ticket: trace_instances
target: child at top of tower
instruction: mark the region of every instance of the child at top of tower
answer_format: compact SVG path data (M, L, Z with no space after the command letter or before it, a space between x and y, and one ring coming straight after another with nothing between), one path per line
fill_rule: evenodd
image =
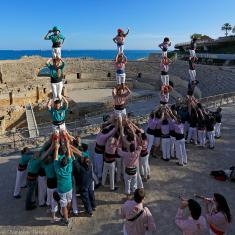
M50 29L44 38L46 40L51 40L52 42L52 54L53 58L57 57L61 58L61 47L64 42L65 38L60 32L59 28L56 26L55 25L51 31Z
M117 30L117 34L113 39L113 40L117 45L118 54L123 53L124 49L124 45L125 39L129 32L129 27L126 33L121 29L119 29Z
M167 37L166 36L161 44L159 44L160 49L161 47L163 57L167 57L167 51L168 49L171 45L170 39Z
M194 37L192 37L192 39L190 43L190 50L189 48L190 58L189 57L190 61L193 57L195 61L196 60L197 60L196 54L197 42L198 39Z
M123 89L124 87L126 77L125 68L125 64L127 63L127 59L125 55L122 53L121 53L117 55L115 59L116 71L116 77L117 83L118 85L122 85Z

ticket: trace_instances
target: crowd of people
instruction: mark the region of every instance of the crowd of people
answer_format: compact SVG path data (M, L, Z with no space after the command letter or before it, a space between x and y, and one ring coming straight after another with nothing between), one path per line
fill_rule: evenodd
M205 108L194 96L194 89L197 84L196 72L192 72L196 58L195 52L196 44L194 38L191 44L189 61L190 67L190 75L188 92L186 96L178 99L174 105L169 105L169 93L174 88L168 74L170 60L167 55L167 50L171 43L169 38L164 38L164 42L158 46L163 50L160 67L162 85L160 93L160 103L157 108L150 113L146 130L127 117L126 107L128 98L131 94L131 90L127 86L125 82L125 67L127 59L124 53L124 42L129 30L125 33L122 29L118 29L118 34L113 40L117 45L117 55L115 59L117 84L112 91L114 111L105 117L97 136L93 155L88 151L89 146L82 141L80 136L73 137L68 131L65 124L68 108L68 100L62 95L63 81L62 83L64 62L61 58L61 46L65 39L58 28L54 27L44 38L53 41L53 58L47 62L51 75L52 90L53 98L49 101L47 106L51 116L53 130L47 142L38 150L31 150L26 147L22 150L17 171L14 195L16 199L21 198L21 188L27 187L27 193L25 201L25 210L32 210L37 207L37 203L41 207L47 207L47 212L51 214L51 222L62 221L65 226L69 224L70 215L78 216L82 208L78 204L78 194L83 204L84 210L87 216L92 216L96 207L96 203L94 190L102 185L106 187L108 177L109 191L116 191L121 182L124 182L124 190L127 200L121 209L121 218L125 219L123 233L129 235L155 234L156 230L155 221L149 209L143 205L145 196L144 185L151 177L149 157L160 157L165 161L176 160L177 165L184 166L188 164L186 144L193 144L205 148L208 140L208 148L215 149L215 138L221 138L220 128L222 117L220 107L214 113ZM231 221L231 214L225 198L219 194L214 194L214 199L204 198L206 213L204 217L201 213L201 206L195 199L182 199L175 218L176 225L182 230L184 235L201 234L208 229L207 223L212 234L225 234L228 225ZM184 208L188 208L191 215L189 219L183 216ZM37 201L34 198L37 191ZM57 217L58 212L62 218Z

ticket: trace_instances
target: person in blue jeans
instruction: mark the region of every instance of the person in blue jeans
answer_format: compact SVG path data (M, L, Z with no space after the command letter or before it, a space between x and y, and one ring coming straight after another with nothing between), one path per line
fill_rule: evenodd
M96 207L95 196L93 188L93 184L92 167L91 160L90 162L89 158L83 157L82 156L80 164L77 165L77 173L78 171L77 177L79 178L81 190L80 191L81 199L84 205L85 211L89 216L92 216L93 215L93 211L95 211Z

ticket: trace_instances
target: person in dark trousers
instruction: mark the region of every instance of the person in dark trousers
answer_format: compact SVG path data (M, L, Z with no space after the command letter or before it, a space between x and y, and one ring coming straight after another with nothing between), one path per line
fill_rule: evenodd
M78 177L80 182L80 191L81 199L84 205L85 211L89 216L92 216L94 214L92 213L96 208L95 198L94 191L92 186L93 181L92 172L92 165L89 159L87 158L82 157L80 163L81 164L77 164L76 167L77 172L76 177Z

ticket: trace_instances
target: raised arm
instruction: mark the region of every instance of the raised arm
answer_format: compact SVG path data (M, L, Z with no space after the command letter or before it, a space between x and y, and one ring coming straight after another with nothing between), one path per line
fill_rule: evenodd
M113 39L114 43L117 43L116 38L115 36Z
M124 33L124 37L126 37L129 33L130 29L129 31L129 27L126 33Z
M64 101L64 108L67 109L68 109L68 101L67 100L63 95L62 98Z
M55 143L54 156L53 154L54 160L58 160L58 156L59 144L58 142Z
M47 34L46 34L44 38L45 40L49 40L49 36L52 31L50 29Z
M51 152L52 151L54 147L53 142L50 147L42 154L41 154L40 158L42 161L48 156L49 152Z
M52 109L52 104L53 100L51 99L50 99L47 104L47 107L49 111Z

